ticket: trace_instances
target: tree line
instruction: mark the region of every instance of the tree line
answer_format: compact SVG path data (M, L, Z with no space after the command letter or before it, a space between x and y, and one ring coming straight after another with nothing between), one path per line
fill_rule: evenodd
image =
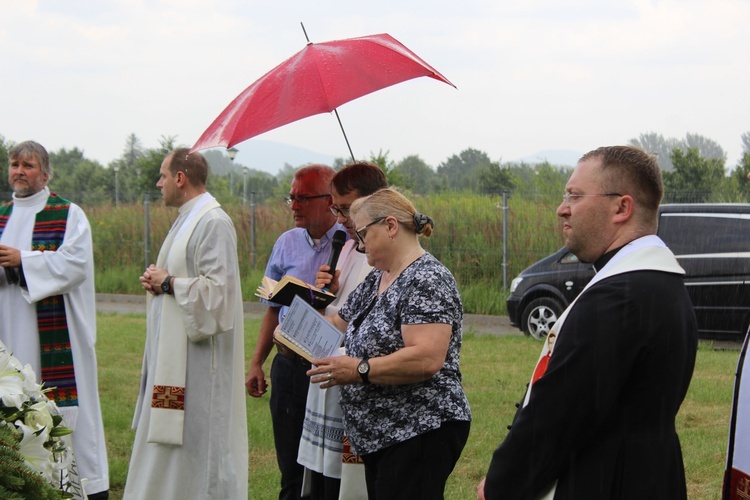
M436 168L428 164L418 155L410 155L396 162L389 157L389 152L370 153L368 160L377 164L384 170L390 184L417 194L427 194L454 191L493 194L505 193L528 197L561 195L572 167L555 165L546 161L536 164L494 161L484 151L468 148L442 161ZM665 202L693 202L724 201L747 202L750 198L750 182L747 178L750 168L750 131L741 136L743 155L736 165L728 166L725 152L715 141L696 134L687 134L685 138L666 138L653 131L632 139L628 143L655 154L663 172L666 195ZM122 154L106 166L86 158L82 150L76 147L49 152L55 175L48 185L58 194L85 205L108 203L140 203L146 195L154 199L161 195L155 186L162 161L167 152L179 146L174 137L161 137L158 148L145 148L135 133L126 138ZM293 174L301 165L286 165L275 175L234 163L224 151L211 150L204 153L210 166L209 189L221 202L238 202L253 192L255 202L286 196ZM11 198L7 183L8 151L15 143L0 134L0 183L0 201ZM333 167L339 169L347 162L344 158L335 159Z

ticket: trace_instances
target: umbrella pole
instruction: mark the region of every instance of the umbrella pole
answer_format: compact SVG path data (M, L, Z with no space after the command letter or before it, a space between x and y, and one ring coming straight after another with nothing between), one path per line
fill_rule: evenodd
M347 137L343 126L338 113L336 109L333 110L339 123L341 129L352 159L352 161L356 161L351 148Z
M335 114L341 129L352 159L352 161L356 161L351 148L347 137L342 123L338 114L337 110L334 108L333 110ZM308 36L305 28L303 22L300 22L300 24L308 44L311 44L310 40Z

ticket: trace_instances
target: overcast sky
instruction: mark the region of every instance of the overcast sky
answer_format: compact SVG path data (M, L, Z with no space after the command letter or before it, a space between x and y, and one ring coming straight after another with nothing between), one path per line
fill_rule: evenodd
M176 136L178 143L190 146L234 97L273 67L304 47L303 21L313 43L388 32L454 82L456 89L426 77L408 81L342 105L339 112L356 157L368 157L370 152L387 151L393 161L416 153L432 167L470 147L485 151L494 161L510 161L546 150L570 150L582 153L601 145L622 144L646 131L682 139L690 131L715 140L727 151L730 170L741 156L741 134L750 131L750 2L746 0L670 0L662 1L528 0L523 2L415 0L342 1L254 0L26 0L0 3L0 135L14 142L35 138L50 150L80 147L86 156L105 165L122 154L127 136L134 132L148 149L158 147L160 136ZM337 157L349 156L335 117L324 113L261 135L256 139L285 143Z

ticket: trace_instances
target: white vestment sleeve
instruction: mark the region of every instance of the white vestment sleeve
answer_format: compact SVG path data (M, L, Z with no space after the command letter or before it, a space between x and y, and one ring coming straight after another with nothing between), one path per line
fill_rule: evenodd
M51 296L66 294L77 287L87 278L87 274L92 268L92 263L88 261L93 252L90 227L83 211L75 205L71 204L69 210L66 230L62 245L55 251L46 252L38 251L21 251L22 266L28 289L22 289L23 296L30 303L34 303Z
M191 342L198 342L214 335L229 331L234 328L237 284L238 277L235 272L237 268L236 237L230 220L216 217L204 217L195 230L188 245L188 265L194 267L197 278L174 278L174 294L177 302L183 311L183 320Z

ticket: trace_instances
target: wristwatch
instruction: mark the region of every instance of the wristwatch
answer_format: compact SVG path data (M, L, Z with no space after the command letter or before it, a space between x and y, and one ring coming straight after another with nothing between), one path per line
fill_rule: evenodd
M370 366L368 361L368 357L366 356L358 363L357 370L364 384L366 385L370 384L369 377Z
M171 294L172 292L172 288L171 281L173 277L174 276L168 275L162 283L161 285L161 289L163 293L167 294Z

